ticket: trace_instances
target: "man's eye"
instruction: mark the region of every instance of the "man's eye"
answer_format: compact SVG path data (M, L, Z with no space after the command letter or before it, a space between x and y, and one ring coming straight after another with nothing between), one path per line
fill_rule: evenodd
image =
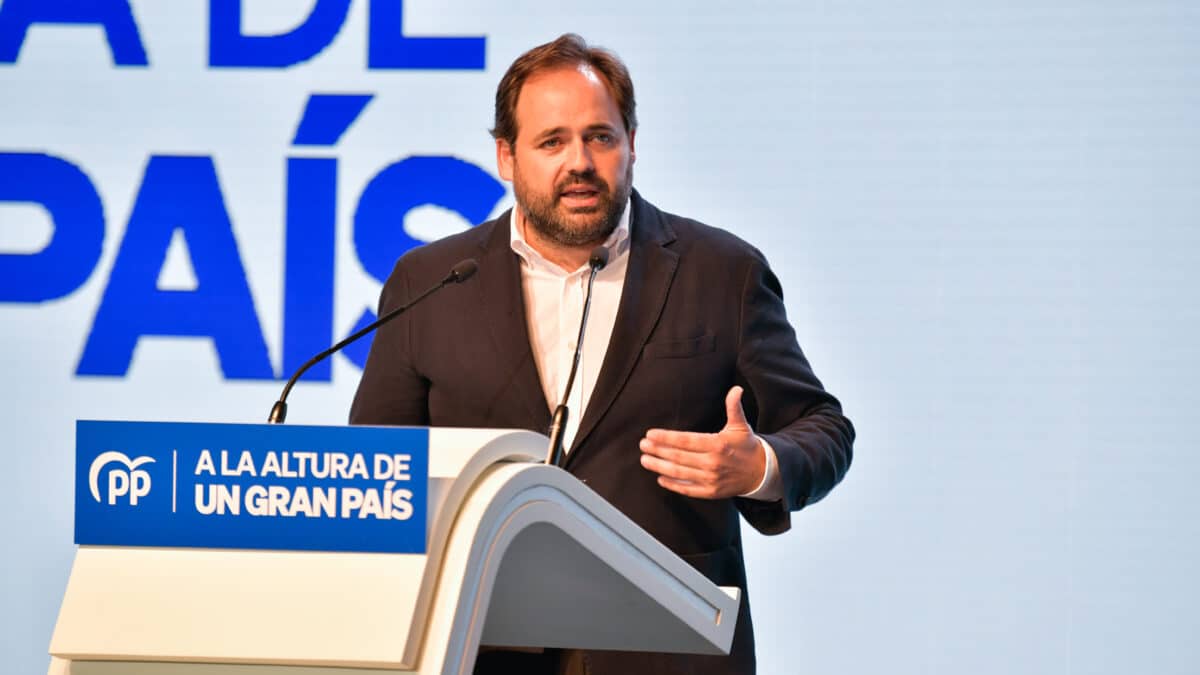
M561 143L560 139L555 138L551 138L543 141L540 145L540 147L545 148L553 148L558 147Z
M592 136L592 139L595 141L605 145L611 145L614 141L612 134L606 133L597 133Z

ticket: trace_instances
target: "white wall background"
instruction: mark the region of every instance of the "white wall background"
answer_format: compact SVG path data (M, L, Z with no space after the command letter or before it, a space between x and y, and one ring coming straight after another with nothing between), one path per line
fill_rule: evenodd
M488 128L495 83L514 56L567 30L618 51L633 72L640 102L636 187L660 206L730 229L764 249L782 279L803 348L859 429L855 462L845 483L779 538L747 537L761 673L1195 673L1200 667L1197 620L1200 511L1190 493L1200 469L1195 386L1200 309L1195 270L1200 260L1200 6L1184 0L987 1L624 2L568 7L560 3L409 0L405 10L409 35L487 35L488 69L464 73L367 71L364 61L366 2L355 0L338 40L314 60L284 71L207 69L207 2L132 2L151 67L114 68L99 28L37 27L31 31L16 65L0 65L0 152L39 151L65 156L85 167L104 200L107 230L103 257L88 282L67 298L34 305L0 304L2 471L0 475L0 646L7 673L45 672L47 646L72 557L73 420L80 418L260 421L277 395L279 383L225 382L206 339L143 339L125 378L77 378L74 373L149 154L213 155L267 343L278 368L285 156L304 100L310 92L374 92L377 98L332 153L341 159L337 293L338 333L343 334L378 291L349 246L351 213L361 187L383 165L412 154L451 154L494 170ZM340 423L357 383L357 369L340 360L331 385L301 385L293 394L290 422ZM0 204L0 253L49 239L50 223L36 211ZM269 34L295 26L313 3L246 0L246 29ZM406 225L430 236L463 226L449 214L428 211Z

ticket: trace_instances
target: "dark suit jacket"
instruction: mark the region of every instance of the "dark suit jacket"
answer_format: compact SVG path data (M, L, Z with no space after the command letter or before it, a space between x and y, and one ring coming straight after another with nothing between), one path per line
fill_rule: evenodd
M717 584L746 587L738 513L762 533L780 533L790 528L790 512L822 498L841 478L849 466L854 432L835 398L825 392L803 356L785 314L780 286L760 252L727 232L660 211L633 192L630 255L624 289L603 366L564 466ZM381 295L381 314L437 282L459 259L478 258L478 278L451 287L382 328L374 341L351 412L350 423L521 428L546 433L553 405L545 400L527 333L518 257L510 250L509 212L498 219L408 252L399 260ZM743 499L697 500L666 491L640 463L639 439L651 427L714 433L725 425L724 397L735 383L745 387L743 401L750 424L776 451L785 491L784 502L765 503ZM730 657L590 652L585 656L591 673L753 673L754 655L748 597L745 593Z

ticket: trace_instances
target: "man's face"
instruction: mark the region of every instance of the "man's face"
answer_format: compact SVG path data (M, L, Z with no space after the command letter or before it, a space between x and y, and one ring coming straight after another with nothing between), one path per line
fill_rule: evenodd
M513 145L497 139L497 160L501 177L513 183L516 198L527 223L540 238L564 247L585 247L601 243L616 228L630 194L634 157L633 134L625 131L619 111L600 75L585 65L552 70L534 74L523 84L516 106L517 137Z

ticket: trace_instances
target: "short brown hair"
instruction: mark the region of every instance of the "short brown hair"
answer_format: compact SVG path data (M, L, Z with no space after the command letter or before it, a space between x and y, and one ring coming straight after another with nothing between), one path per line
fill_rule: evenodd
M529 77L538 72L567 66L586 65L601 74L608 90L620 112L626 132L632 132L637 126L633 83L625 64L612 52L598 47L591 47L578 35L569 32L551 42L536 47L523 54L514 61L499 83L496 93L494 127L490 132L494 139L502 139L512 146L517 137L516 107L521 88Z

